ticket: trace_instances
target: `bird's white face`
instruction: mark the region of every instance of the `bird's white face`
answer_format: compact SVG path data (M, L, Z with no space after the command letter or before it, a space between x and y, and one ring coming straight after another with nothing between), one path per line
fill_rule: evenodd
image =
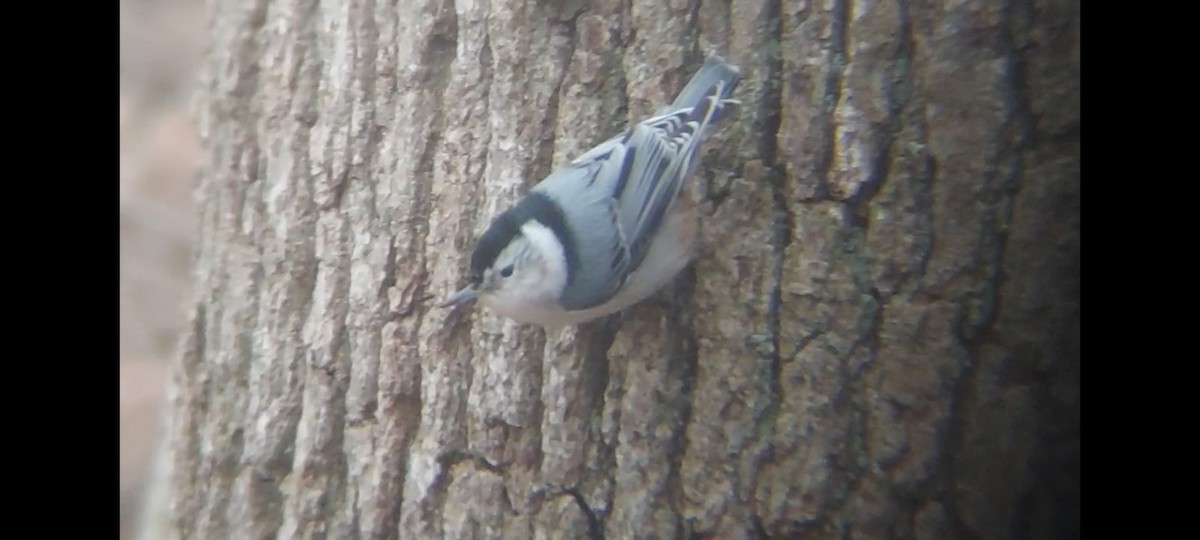
M485 270L478 288L478 298L483 305L499 314L522 322L541 323L561 310L558 306L558 300L567 281L565 254L560 244L550 230L536 221L529 221L521 227L521 232L498 256L492 266Z

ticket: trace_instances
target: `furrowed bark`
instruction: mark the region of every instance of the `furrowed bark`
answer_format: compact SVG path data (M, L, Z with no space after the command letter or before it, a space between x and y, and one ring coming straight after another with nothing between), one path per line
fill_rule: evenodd
M208 158L197 191L200 218L191 322L171 387L171 430L166 452L167 512L159 538L1055 538L1079 531L1079 3L1074 1L1008 0L1002 2L731 0L613 1L416 0L412 2L228 0L215 4L198 121ZM459 286L472 243L490 219L553 169L669 100L709 51L722 54L744 70L739 112L713 136L694 184L705 200L702 255L668 290L620 315L551 336L480 311L443 312L433 302Z

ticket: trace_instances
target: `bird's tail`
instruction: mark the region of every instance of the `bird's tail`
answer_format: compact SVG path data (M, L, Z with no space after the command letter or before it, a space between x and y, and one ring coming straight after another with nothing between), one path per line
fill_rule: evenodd
M686 108L693 108L699 110L704 110L715 103L716 107L711 121L715 122L723 115L721 111L730 105L737 105L739 101L728 98L741 80L741 74L739 68L728 63L719 56L713 55L708 57L703 65L693 76L686 86L679 93L669 109L677 111ZM717 100L710 100L715 96Z

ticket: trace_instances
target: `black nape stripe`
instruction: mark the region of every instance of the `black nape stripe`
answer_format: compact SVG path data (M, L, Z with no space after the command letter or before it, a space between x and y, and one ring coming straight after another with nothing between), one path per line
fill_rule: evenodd
M550 229L562 243L568 267L568 284L573 279L579 266L578 255L575 240L567 225L565 217L560 205L544 194L536 191L529 193L522 201L496 218L480 238L472 255L471 262L472 280L482 279L483 271L492 266L499 255L520 233L520 227L530 220L535 220Z

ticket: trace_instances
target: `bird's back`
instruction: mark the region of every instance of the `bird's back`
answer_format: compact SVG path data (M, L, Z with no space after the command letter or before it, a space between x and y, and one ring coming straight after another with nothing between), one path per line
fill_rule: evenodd
M721 118L729 96L740 80L738 69L716 56L709 57L663 114L643 120L625 132L602 143L545 179L533 189L555 200L563 209L570 238L566 239L570 277L559 301L565 310L586 310L600 306L612 299L643 262L676 199L690 177L707 128Z

